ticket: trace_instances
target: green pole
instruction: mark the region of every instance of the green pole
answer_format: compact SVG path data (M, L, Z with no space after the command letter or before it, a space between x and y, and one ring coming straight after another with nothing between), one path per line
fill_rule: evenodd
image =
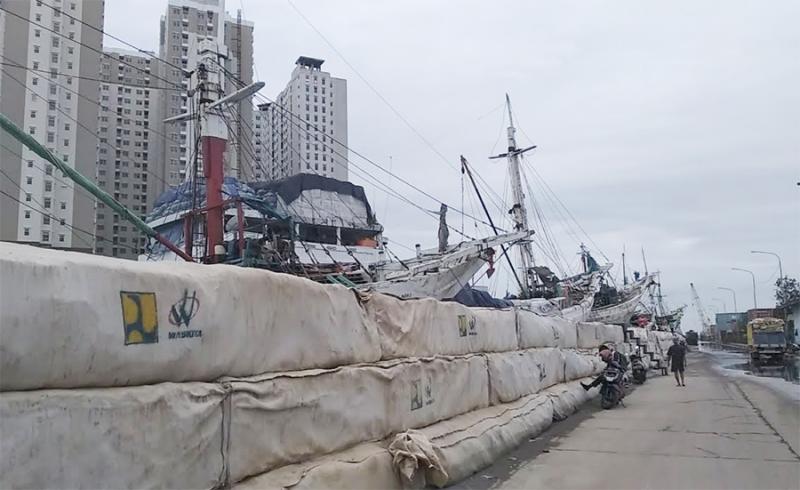
M153 229L137 216L100 188L92 181L59 159L32 137L12 122L4 115L0 113L0 127L39 156L51 163L64 174L131 223L147 236L156 240L185 260L192 261L191 257Z

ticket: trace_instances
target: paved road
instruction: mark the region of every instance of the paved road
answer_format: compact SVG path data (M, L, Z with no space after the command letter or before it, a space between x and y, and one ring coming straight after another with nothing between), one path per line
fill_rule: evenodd
M706 354L692 353L689 358L687 388L675 387L674 378L658 376L650 379L626 399L626 407L605 411L594 409L583 410L497 462L494 466L475 475L456 486L465 489L511 488L560 489L687 489L691 488L714 489L799 489L800 482L800 405L787 396L742 377L727 377L713 369L713 362Z

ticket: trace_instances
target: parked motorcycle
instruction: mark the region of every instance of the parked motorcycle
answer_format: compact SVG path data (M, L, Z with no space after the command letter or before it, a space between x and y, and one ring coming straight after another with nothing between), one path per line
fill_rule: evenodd
M630 358L631 360L631 367L633 379L634 383L639 384L643 384L646 380L647 373L646 375L647 370L642 358L639 354L631 354Z
M602 385L600 389L601 403L602 408L609 409L614 407L619 404L624 395L624 389L622 381L622 374L616 367L607 366L602 375Z

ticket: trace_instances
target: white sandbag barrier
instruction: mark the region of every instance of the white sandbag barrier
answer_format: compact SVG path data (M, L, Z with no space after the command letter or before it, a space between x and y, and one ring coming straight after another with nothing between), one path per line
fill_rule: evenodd
M559 421L564 420L574 413L586 402L590 400L599 393L599 388L594 388L588 391L583 388L580 383L584 382L588 384L594 378L588 377L582 380L578 380L557 385L544 391L543 394L550 397L553 407L553 421Z
M290 465L256 476L235 484L232 488L238 490L290 489L295 490L318 489L333 489L350 490L356 488L372 489L399 490L404 488L392 463L392 456L383 445L376 443L364 443L338 453L323 456L303 463Z
M175 263L143 263L77 253L64 252L0 242L0 391L60 388L138 385L169 381L210 381L222 376L247 376L260 373L334 366L380 360L380 344L376 328L367 318L352 292L344 287L318 284L302 278L234 266Z
M601 359L595 354L587 352L582 353L574 350L563 350L562 355L564 359L565 369L565 381L569 381L596 375L603 371L604 365Z
M578 322L577 326L578 338L578 348L596 348L603 344L614 345L624 343L624 332L622 326L614 325L608 325L596 322Z
M381 439L393 433L424 426L488 405L488 375L485 357L475 355L466 357L396 360L365 366L347 366L339 369L284 373L246 379L229 381L232 392L232 412L230 426L230 465L231 481L238 481L283 465L304 461L317 455L338 451L360 442Z
M519 343L519 349L525 349L541 347L550 347L573 348L578 347L576 322L559 317L540 316L522 309L517 309L517 315Z
M516 316L513 309L501 310L495 309L469 308L454 302L443 302L431 298L411 300L403 300L380 294L364 295L362 302L369 319L374 325L379 334L383 360L406 357L425 357L437 355L457 355L484 352L508 351L517 349Z
M490 465L499 457L547 429L553 422L567 417L598 393L596 388L586 393L577 381L554 386L538 394L530 395L512 402L476 410L418 429L400 433L383 442L362 443L346 450L297 464L285 466L245 480L233 486L234 490L256 490L277 488L297 490L333 488L337 489L368 488L404 489L431 486L443 487L453 484Z
M50 390L0 393L0 489L29 488L44 489L67 488L183 488L206 489L217 488L227 481L225 453L227 415L223 413L227 392L221 385L205 383L167 383L153 386L100 389Z
M564 381L565 373L564 359L560 350L556 348L542 348L502 353L486 354L489 373L489 396L492 404L506 403L537 392L545 388Z
M441 465L438 471L426 471L426 483L441 487L452 484L491 464L497 457L514 448L528 438L536 436L552 424L552 402L547 396L532 395L507 404L499 405L476 411L421 429L418 432L430 441L437 451Z

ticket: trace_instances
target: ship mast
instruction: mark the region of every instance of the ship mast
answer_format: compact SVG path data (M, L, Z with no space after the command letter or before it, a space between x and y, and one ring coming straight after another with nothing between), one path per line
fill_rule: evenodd
M215 261L217 256L224 254L224 210L225 202L222 191L224 176L224 165L223 158L229 134L227 125L224 118L223 108L237 103L253 95L264 86L264 82L256 82L225 96L224 61L227 57L227 49L210 40L201 40L198 44L198 54L197 67L192 73L196 77L197 85L190 95L197 99L199 110L201 144L206 191L206 205L200 214L205 214L206 247L210 262ZM192 236L194 213L198 210L193 210L185 216L185 252L190 256L194 247ZM199 115L192 113L186 113L163 120L166 124L187 121Z
M510 97L506 93L506 103L509 119L509 125L507 132L508 148L507 152L490 158L507 158L514 203L509 211L513 218L515 231L530 232L520 169L520 155L535 148L536 145L521 149L517 147ZM517 267L523 280L521 293L523 298L532 298L535 291L535 275L532 268L535 264L530 240L525 239L519 242L517 246Z

